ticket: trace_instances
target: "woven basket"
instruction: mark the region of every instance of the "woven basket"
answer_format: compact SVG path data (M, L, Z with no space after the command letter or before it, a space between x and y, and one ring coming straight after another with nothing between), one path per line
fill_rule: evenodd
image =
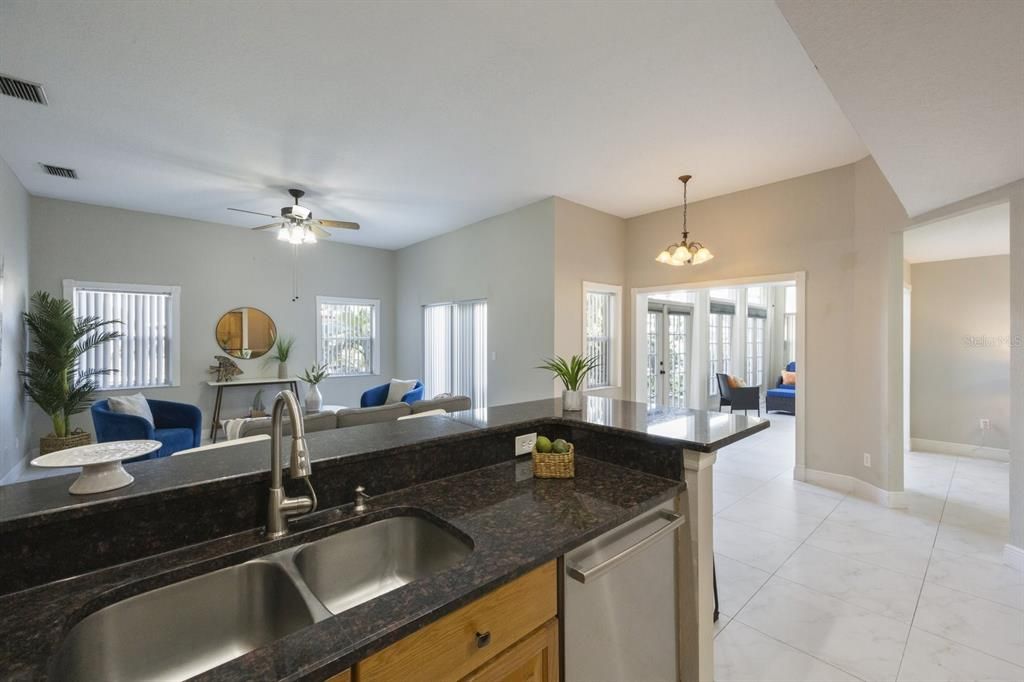
M535 478L574 478L574 446L570 443L568 453L561 454L553 453L538 453L535 447L532 452L533 474Z
M65 437L59 437L52 435L40 438L40 455L44 455L49 453L90 444L92 440L91 434L85 431L78 430Z

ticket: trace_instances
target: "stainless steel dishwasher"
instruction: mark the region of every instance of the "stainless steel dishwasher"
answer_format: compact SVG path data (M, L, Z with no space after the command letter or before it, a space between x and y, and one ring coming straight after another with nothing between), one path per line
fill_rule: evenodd
M679 678L678 630L679 626L675 535L682 532L688 541L689 531L684 513L675 513L672 500L567 554L564 561L563 592L563 657L566 682L676 682Z

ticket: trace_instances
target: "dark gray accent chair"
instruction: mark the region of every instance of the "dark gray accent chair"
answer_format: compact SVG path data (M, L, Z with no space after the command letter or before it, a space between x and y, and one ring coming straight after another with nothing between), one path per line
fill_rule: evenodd
M760 417L760 387L756 386L731 388L728 382L729 374L717 373L716 376L719 388L720 402L720 410L724 407L729 406L731 412L742 409L745 413L749 410L756 410Z

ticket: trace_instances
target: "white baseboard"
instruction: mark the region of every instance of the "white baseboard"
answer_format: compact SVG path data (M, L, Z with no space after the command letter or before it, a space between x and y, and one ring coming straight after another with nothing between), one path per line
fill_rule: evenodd
M988 447L918 438L911 438L911 447L914 451L953 455L955 456L974 457L1005 462L1009 462L1009 450L1005 449Z
M907 506L903 491L887 491L852 476L804 468L804 478L800 480L861 498L889 508L903 508Z
M1024 572L1024 549L1015 546L1011 544L1006 544L1004 547L1004 562L1017 570Z

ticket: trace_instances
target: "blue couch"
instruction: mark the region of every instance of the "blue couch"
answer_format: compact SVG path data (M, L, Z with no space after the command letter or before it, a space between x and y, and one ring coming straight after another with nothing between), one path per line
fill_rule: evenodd
M795 414L795 403L796 385L783 385L781 376L777 378L776 386L766 392L766 412L776 411L791 414ZM786 371L796 372L796 361L789 363L786 367Z
M146 399L154 418L155 426L142 417L114 412L110 408L107 400L97 401L90 407L98 443L125 440L159 440L163 445L159 450L131 461L167 457L179 451L199 446L201 442L202 416L200 409L194 405L160 400Z
M360 404L361 408L381 406L385 404L389 392L390 382L367 390L361 395ZM424 398L424 386L421 381L417 381L413 389L404 394L400 402L411 404Z

